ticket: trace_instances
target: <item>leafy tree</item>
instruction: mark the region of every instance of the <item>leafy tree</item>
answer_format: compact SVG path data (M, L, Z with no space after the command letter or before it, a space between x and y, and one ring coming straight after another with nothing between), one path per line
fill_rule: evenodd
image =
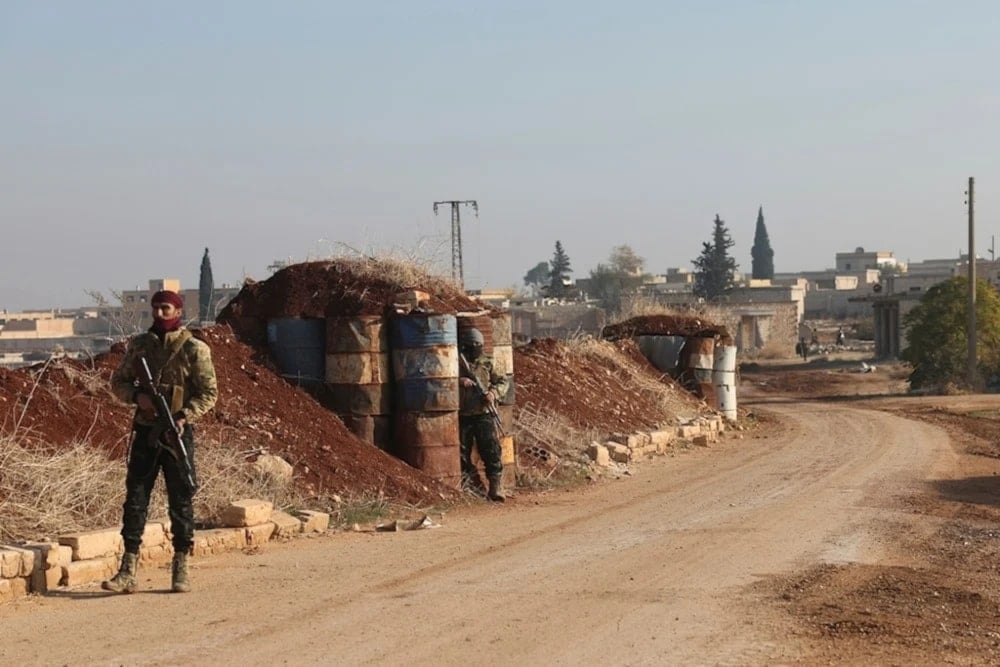
M570 259L562 247L561 241L557 240L555 243L555 250L550 265L549 294L554 297L563 297L568 292L564 282L572 271Z
M728 251L734 244L724 223L717 214L714 221L713 239L711 243L704 242L701 255L693 261L695 269L695 279L693 290L696 295L708 300L716 300L734 286L734 272L738 266L733 258L729 256Z
M758 213L753 245L751 250L752 258L752 279L774 279L773 250L770 245L768 233L765 224L761 206Z
M550 269L548 261L541 261L526 273L523 279L524 284L534 290L537 290L550 283Z
M899 356L913 365L914 369L909 378L912 388L942 386L948 383L965 384L967 372L968 278L959 276L935 285L928 290L919 304L904 316L904 326L907 331L907 345ZM980 378L988 378L1000 369L1000 293L987 281L979 279L976 284L977 371Z
M624 295L637 292L643 283L646 276L643 272L644 259L638 256L629 245L613 247L608 264L599 264L589 275L589 294L599 300L603 308L609 313L620 312Z
M208 248L205 248L200 269L199 294L199 320L204 323L211 321L215 316L213 305L214 282Z

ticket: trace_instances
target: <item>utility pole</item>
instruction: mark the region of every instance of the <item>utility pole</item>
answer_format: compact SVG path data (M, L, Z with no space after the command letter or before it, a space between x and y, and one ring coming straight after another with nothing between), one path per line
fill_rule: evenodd
M451 205L451 231L452 253L452 277L464 290L464 277L462 253L460 207L464 205L472 207L478 219L478 202L474 200L446 200L433 202L433 209L436 216L439 205Z
M969 288L968 295L967 378L970 389L974 389L976 385L976 285L976 262L974 236L974 177L969 177L967 194L968 218L968 274Z

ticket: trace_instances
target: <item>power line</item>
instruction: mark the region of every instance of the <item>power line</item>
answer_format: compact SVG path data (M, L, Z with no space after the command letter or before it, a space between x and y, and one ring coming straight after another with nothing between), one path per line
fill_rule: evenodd
M446 200L433 202L433 209L436 216L439 205L451 205L451 231L452 253L452 277L464 290L464 275L462 253L460 207L464 205L472 207L478 219L478 202L474 200Z

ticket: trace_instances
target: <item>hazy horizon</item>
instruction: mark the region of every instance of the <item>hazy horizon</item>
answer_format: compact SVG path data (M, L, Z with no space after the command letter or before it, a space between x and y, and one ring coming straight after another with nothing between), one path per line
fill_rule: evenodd
M477 199L481 217L462 210L465 280L469 288L514 286L561 241L580 279L621 244L634 248L651 274L691 267L719 214L728 225L739 270L748 273L758 206L763 206L777 273L832 268L836 251L889 250L902 262L956 257L967 249L966 179L976 177L977 254L987 256L996 227L1000 101L1000 48L995 39L1000 5L979 0L948 5L923 1L815 3L757 2L429 2L175 3L167 7L108 0L102 3L10 2L0 4L0 214L4 264L0 310L89 306L85 290L144 288L150 278L172 277L196 288L201 255L208 246L217 284L267 278L272 261L319 259L347 249L420 256L450 273L450 211L432 212L434 200Z

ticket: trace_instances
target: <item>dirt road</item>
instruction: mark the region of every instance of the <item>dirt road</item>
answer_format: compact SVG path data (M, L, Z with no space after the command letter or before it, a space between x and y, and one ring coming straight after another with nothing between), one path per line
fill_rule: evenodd
M951 465L954 455L942 430L889 414L830 404L778 402L768 406L786 426L770 437L725 440L707 449L690 449L637 467L633 476L579 490L521 496L504 508L478 507L444 516L438 529L399 533L343 533L268 547L256 554L232 554L194 561L195 592L188 595L163 595L169 576L166 569L142 572L144 594L107 597L95 587L0 607L0 664L460 664L479 660L493 664L686 664L739 665L796 662L801 656L798 640L787 638L779 610L760 602L750 585L762 576L789 573L823 562L904 563L882 530L888 521L908 523L913 515L898 511L898 499Z

